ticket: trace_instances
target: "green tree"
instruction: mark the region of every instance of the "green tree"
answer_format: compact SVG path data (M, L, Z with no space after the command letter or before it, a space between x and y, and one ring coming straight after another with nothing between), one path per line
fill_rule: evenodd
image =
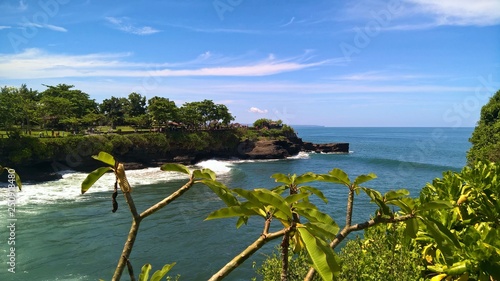
M39 123L39 119L37 117L37 103L39 100L39 92L27 88L26 84L22 84L19 90L20 101L21 113L22 118L21 119L21 128L24 129L25 133L31 132L31 128L33 123Z
M37 115L42 121L45 126L49 128L57 128L61 122L61 121L69 118L76 117L73 112L72 107L73 103L69 100L65 98L61 97L49 96L43 96L38 105L37 110Z
M174 101L172 101L167 98L156 96L148 100L148 106L147 110L152 119L154 125L164 125L171 121L176 120L178 113L178 109Z
M0 118L0 122L6 130L11 130L15 124L22 119L22 113L21 102L20 98L18 94L18 90L14 87L2 87L0 93L0 112L1 110Z
M97 113L98 109L98 104L85 93L80 90L74 89L73 85L59 84L55 86L44 85L48 88L40 94L42 98L50 97L57 98L63 98L67 100L71 103L70 109L71 115L75 117L80 118L89 113Z
M477 161L491 161L498 162L500 159L500 89L492 96L487 104L482 107L481 112L480 119L470 139L472 146L467 155L468 161L471 165Z
M118 98L113 96L109 99L105 99L100 105L100 109L101 113L105 115L108 123L114 128L116 128L116 126L123 125L125 119L125 115L129 106L129 100L125 98Z
M135 117L143 115L147 114L146 113L146 97L144 97L140 94L134 92L129 94L128 98L129 104L128 102L129 107L127 111L128 118L129 117Z

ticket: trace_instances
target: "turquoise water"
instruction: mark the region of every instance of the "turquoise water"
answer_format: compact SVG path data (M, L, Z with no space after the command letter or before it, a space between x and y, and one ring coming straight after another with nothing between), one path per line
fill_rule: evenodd
M15 241L16 252L16 274L9 273L8 256L10 252L7 243L9 232L7 225L7 189L0 189L0 220L2 224L0 232L0 280L110 280L128 232L131 220L123 198L119 197L119 210L112 214L111 196L114 179L111 175L105 175L86 195L80 195L79 187L86 174L66 171L62 180L35 185L27 183L17 197ZM336 167L345 170L353 178L360 174L373 172L379 177L366 185L382 192L392 189L407 188L413 196L418 196L419 189L447 170L460 170L466 163L465 155L470 146L468 140L474 128L342 128L302 127L297 129L300 137L307 141L318 142L349 142L351 153L343 155L335 154L301 154L291 159L275 161L223 161L211 160L200 163L200 167L210 168L217 172L219 179L231 187L255 188L260 187L272 187L276 185L270 177L273 173L302 173L310 171L324 173ZM144 220L131 257L135 272L140 272L140 267L146 263L152 263L154 271L167 263L178 262L170 274L181 274L181 280L206 280L233 257L259 236L262 230L262 220L257 218L250 220L248 225L236 230L233 219L208 221L203 220L210 212L224 206L205 186L195 186L179 199L157 213ZM177 174L162 172L155 168L127 172L128 178L135 189L133 195L139 211L157 202L183 184L186 179ZM342 226L344 213L346 193L340 186L318 184L329 199L328 205L316 202L324 211L330 213ZM278 241L272 245L268 245L231 274L226 280L249 280L253 276L252 261L261 262ZM356 199L354 221L360 222L368 218L375 210L361 194Z

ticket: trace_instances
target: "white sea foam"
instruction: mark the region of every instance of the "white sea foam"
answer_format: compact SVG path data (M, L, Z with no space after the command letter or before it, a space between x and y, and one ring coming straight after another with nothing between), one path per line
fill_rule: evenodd
M23 185L22 190L17 192L16 197L16 205L33 204L47 204L56 203L63 200L80 201L88 200L89 196L81 195L81 184L89 173L85 173L70 171L60 171L62 178L58 180L33 184L27 183ZM160 170L160 168L148 168L144 169L127 171L127 179L132 186L136 187L187 178L187 175L175 172L165 172ZM110 191L114 189L115 177L113 173L109 172L102 176L86 193L96 193ZM231 169L231 164L220 161L211 160L200 163L203 167L213 169L217 175L228 173ZM9 191L7 188L0 188L0 206L6 206L8 201Z
M195 167L207 168L211 170L217 174L217 175L221 175L226 174L230 172L234 165L230 162L229 161L211 160L205 160L207 161L203 161L196 164Z
M286 158L288 159L309 159L310 157L310 153L308 152L304 152L302 151L300 152L296 155Z

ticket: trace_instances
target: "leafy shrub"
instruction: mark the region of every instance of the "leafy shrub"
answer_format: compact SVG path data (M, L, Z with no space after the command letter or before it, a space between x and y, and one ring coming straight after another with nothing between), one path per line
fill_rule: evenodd
M337 280L343 281L362 280L392 280L396 281L405 280L412 281L425 279L421 276L423 268L419 251L415 244L409 240L404 241L404 225L388 225L382 224L365 230L364 239L358 237L348 242L340 251L339 256L342 262L342 270ZM280 281L281 265L280 249L277 247L275 251L264 260L261 266L257 266L254 262L254 269L259 277L253 280ZM290 273L289 280L302 280L307 273L310 267L310 263L309 258L306 253L302 252L289 258ZM314 281L321 281L320 277L316 275Z
M396 281L405 280L411 281L418 280L425 280L420 276L423 269L419 252L414 243L409 240L404 238L404 229L403 224L395 225L384 225L382 224L375 227L369 228L365 231L364 240L358 237L350 241L341 250L340 257L342 261L342 270L339 279L347 281L352 280L392 280Z

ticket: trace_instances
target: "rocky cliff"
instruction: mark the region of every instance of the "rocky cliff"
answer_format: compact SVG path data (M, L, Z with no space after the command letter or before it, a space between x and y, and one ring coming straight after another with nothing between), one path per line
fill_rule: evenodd
M150 143L134 144L126 146L121 145L114 147L110 151L118 161L125 163L127 169L138 169L148 167L157 167L164 163L173 162L185 164L194 164L201 161L211 159L283 159L297 154L302 151L321 153L349 153L349 143L314 144L309 142L303 142L301 138L291 137L284 140L264 140L254 141L248 140L241 142L232 140L232 141L210 138L213 143L197 147L187 147L174 143L169 143L167 148L158 143L154 145ZM79 142L75 142L73 147L67 147L63 150L57 150L49 157L33 157L28 161L22 161L22 165L16 165L3 161L4 165L8 164L22 176L23 181L36 181L34 182L53 180L61 177L59 171L64 170L72 170L84 172L89 172L101 166L101 163L91 158L92 154L97 154L100 148L85 144L89 141L84 138Z

